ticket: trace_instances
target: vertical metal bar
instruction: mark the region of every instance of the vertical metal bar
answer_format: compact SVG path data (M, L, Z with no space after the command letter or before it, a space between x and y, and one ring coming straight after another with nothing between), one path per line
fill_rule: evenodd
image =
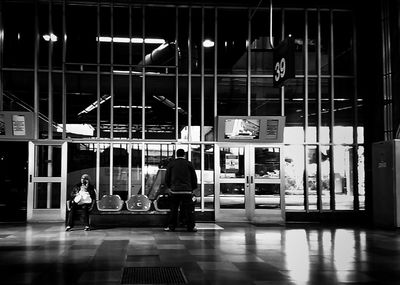
M3 89L4 91L3 82L3 78L4 80L3 73L3 60L4 40L4 34L3 15L3 2L0 2L0 111L2 111L4 107L4 100Z
M321 89L321 13L319 7L317 10L317 157L317 208L319 211L323 211L322 196L322 185L321 164L321 98L322 94Z
M115 100L114 95L115 97L114 90L114 1L112 1L110 8L110 32L111 36L110 51L110 96L111 94L110 103L110 138L113 139L114 135L114 102ZM110 172L110 179L112 179L112 176ZM112 164L111 166L110 165L112 171Z
M356 25L353 17L352 16L353 21L353 25L352 29L353 33L353 37L352 38L354 43L353 47L353 57L354 79L354 100L353 104L354 112L353 111L354 117L353 140L354 144L353 153L353 172L354 206L354 210L358 211L360 206L359 201L359 192L358 185L359 187L358 170L358 159L359 161L358 150L359 146L358 141L358 111L359 113L358 106L358 95L357 80L358 76L357 69L357 53L355 48L357 45L356 39L357 39L356 29ZM391 125L391 134L393 134L393 129Z
M200 134L200 141L204 141L204 120L205 116L204 111L204 102L205 100L204 95L205 86L204 88L205 80L205 65L204 67L205 61L204 57L205 55L204 49L203 42L204 44L205 30L205 11L203 6L201 9L202 14L201 15L201 67L201 87L200 85L201 91L200 89L201 97L201 113Z
M334 83L335 85L334 66L334 30L333 15L334 15L332 10L330 10L330 77L331 81L330 88L330 127L329 125L330 131L330 150L329 154L330 168L330 204L331 210L336 210L335 183L335 158L334 154L335 150L334 143L334 127L335 123L334 110L335 106L334 102L335 92Z
M67 110L66 105L67 105L66 90L66 59L67 35L66 30L67 32L66 23L66 0L63 0L62 7L62 30L63 28L62 37L63 37L62 42L62 126L63 124L62 133L62 139L65 140L66 138L66 115Z
M100 197L100 192L99 194L100 188L100 155L101 151L100 148L100 144L99 141L96 145L97 150L96 153L96 190L97 188L96 194L96 198L99 199Z
M96 81L97 103L96 128L97 133L95 138L99 139L101 135L100 123L101 109L100 99L101 95L101 87L100 82L101 78L100 59L100 30L101 26L100 25L100 0L97 4L96 17L96 22L97 20L96 26L97 32L96 30L97 35L96 54ZM101 198L100 195L100 166L101 168L100 161L100 143L97 143L96 148L97 146L96 159L96 188L99 191L96 191L97 199Z
M251 107L252 103L251 96L251 43L251 9L248 9L248 20L247 25L248 23L247 31L248 29L247 42L247 90L247 115L251 117Z
M53 132L52 128L53 122L53 84L52 79L53 65L52 61L53 55L53 42L52 37L53 33L52 16L52 7L54 1L50 0L48 4L48 28L50 39L49 37L48 56L48 137L51 141L53 138ZM53 172L53 146L47 146L48 151L47 154L47 176L51 177ZM52 183L47 183L47 199L46 203L48 209L51 208L52 194Z
M178 21L179 15L179 10L177 6L175 9L176 16L175 14L175 106L178 106L179 100L179 60L178 47L180 43L178 42L179 24L179 19ZM179 118L178 115L178 108L175 108L175 139L177 140L179 139L178 126L179 121L178 123Z
M284 116L285 114L285 95L284 97L285 91L285 87L283 84L280 89L281 107L281 116ZM281 40L282 42L285 38L285 9L280 10L282 11L282 16L281 27L282 31L281 36Z
M38 71L39 49L39 25L38 21L39 21L38 17L39 9L38 5L38 0L36 0L35 3L35 20L34 24L35 28L35 33L34 54L34 129L34 140L38 139L39 135L39 123L38 119L39 109L39 81L38 76L39 78Z
M96 128L97 134L96 136L98 140L101 136L100 122L101 116L101 106L100 102L101 94L101 87L100 83L101 79L101 73L100 62L101 60L100 55L101 49L100 51L101 44L99 38L100 40L100 29L101 27L100 14L101 9L100 4L100 0L97 5L97 13L96 17L97 21L97 57L96 61L97 65L96 79L97 99L97 111Z
M204 135L204 99L204 75L205 71L204 64L205 62L204 57L205 53L204 52L204 48L203 44L205 35L205 12L204 7L202 7L201 28L201 84L201 118L200 139L201 143L205 140ZM204 183L204 144L200 144L200 161L201 165L200 170L201 175L200 188L200 199L201 203L200 207L202 212L204 211Z
M308 137L308 98L309 89L308 82L308 68L309 70L308 63L308 12L309 11L305 10L305 28L304 51L304 97L305 95L304 102L304 177L303 181L304 193L304 201L305 211L309 213L309 201L308 197L309 193L308 188L308 162L307 164L308 158L308 149L307 145Z
M189 21L188 26L189 24L188 37L188 123L188 137L190 143L192 141L191 130L192 105L191 107L192 100L192 7L189 7Z
M113 111L114 101L114 77L113 72L114 66L113 68L114 58L113 56L114 52L114 30L113 32L114 26L114 14L113 16L114 8L114 2L112 1L110 8L110 34L111 38L110 47L110 97L111 95L110 102L110 139L113 140L114 124L114 115ZM112 195L114 190L113 179L114 178L113 171L113 160L114 146L112 142L110 144L110 160L109 167L110 171L109 178L109 194Z
M129 89L128 93L129 93L129 106L128 121L129 119L128 126L128 139L132 139L132 127L133 123L132 114L132 67L132 18L132 9L131 4L128 5L129 13L129 17L128 21L129 27L129 73L128 77L129 83L128 87ZM129 168L129 172L128 173L130 177L131 172ZM130 186L129 189L130 191Z
M50 38L48 42L48 97L48 138L51 139L53 138L52 123L53 125L53 91L52 72L53 66L52 62L53 54L53 42L52 37L53 33L52 18L52 0L50 0L48 4L48 30Z
M214 135L215 137L217 133L218 107L217 103L218 95L218 80L217 76L218 64L218 16L218 10L219 9L215 8L214 13L215 17L214 22L215 46L214 44L214 66L213 75L214 83L213 87L214 97L214 109L213 107L214 113Z
M142 60L143 64L142 69L142 137L143 141L145 139L146 125L145 109L146 101L146 77L145 70L146 72L145 65L145 40L144 42L145 36L145 6L142 6L142 39L143 37L142 46ZM143 189L144 185L142 185Z
M129 2L128 9L128 17L129 17L128 21L129 29L128 27L129 33L129 73L128 77L129 83L128 87L129 89L128 94L129 92L129 112L128 117L129 115L128 130L128 139L131 140L132 138L132 8L130 3ZM132 157L133 153L132 148L133 147L131 143L127 143L128 151L128 195L127 200L132 194Z

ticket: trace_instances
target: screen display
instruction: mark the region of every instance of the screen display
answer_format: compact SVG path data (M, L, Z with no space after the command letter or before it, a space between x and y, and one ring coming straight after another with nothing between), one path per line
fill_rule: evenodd
M245 140L254 139L259 139L260 133L260 119L225 119L225 128L224 135L225 139L247 139Z

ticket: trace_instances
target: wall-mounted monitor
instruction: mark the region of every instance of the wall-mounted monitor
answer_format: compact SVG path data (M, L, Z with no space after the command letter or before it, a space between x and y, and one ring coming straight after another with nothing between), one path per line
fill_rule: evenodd
M281 116L218 116L218 141L227 141L258 142L281 143L283 142L283 131L285 123L285 117Z

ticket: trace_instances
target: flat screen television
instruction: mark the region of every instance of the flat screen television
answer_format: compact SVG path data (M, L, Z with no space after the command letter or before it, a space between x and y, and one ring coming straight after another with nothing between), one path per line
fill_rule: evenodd
M285 123L285 117L281 116L218 116L218 141L231 141L254 142L258 142L283 143L283 131Z

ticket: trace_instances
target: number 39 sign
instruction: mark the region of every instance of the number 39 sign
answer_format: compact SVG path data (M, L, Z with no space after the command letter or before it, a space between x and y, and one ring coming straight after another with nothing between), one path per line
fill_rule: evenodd
M294 42L293 38L289 37L284 40L274 49L273 54L273 65L274 63L273 69L274 73L273 80L274 87L279 87L283 85L286 80L295 77L295 53Z

